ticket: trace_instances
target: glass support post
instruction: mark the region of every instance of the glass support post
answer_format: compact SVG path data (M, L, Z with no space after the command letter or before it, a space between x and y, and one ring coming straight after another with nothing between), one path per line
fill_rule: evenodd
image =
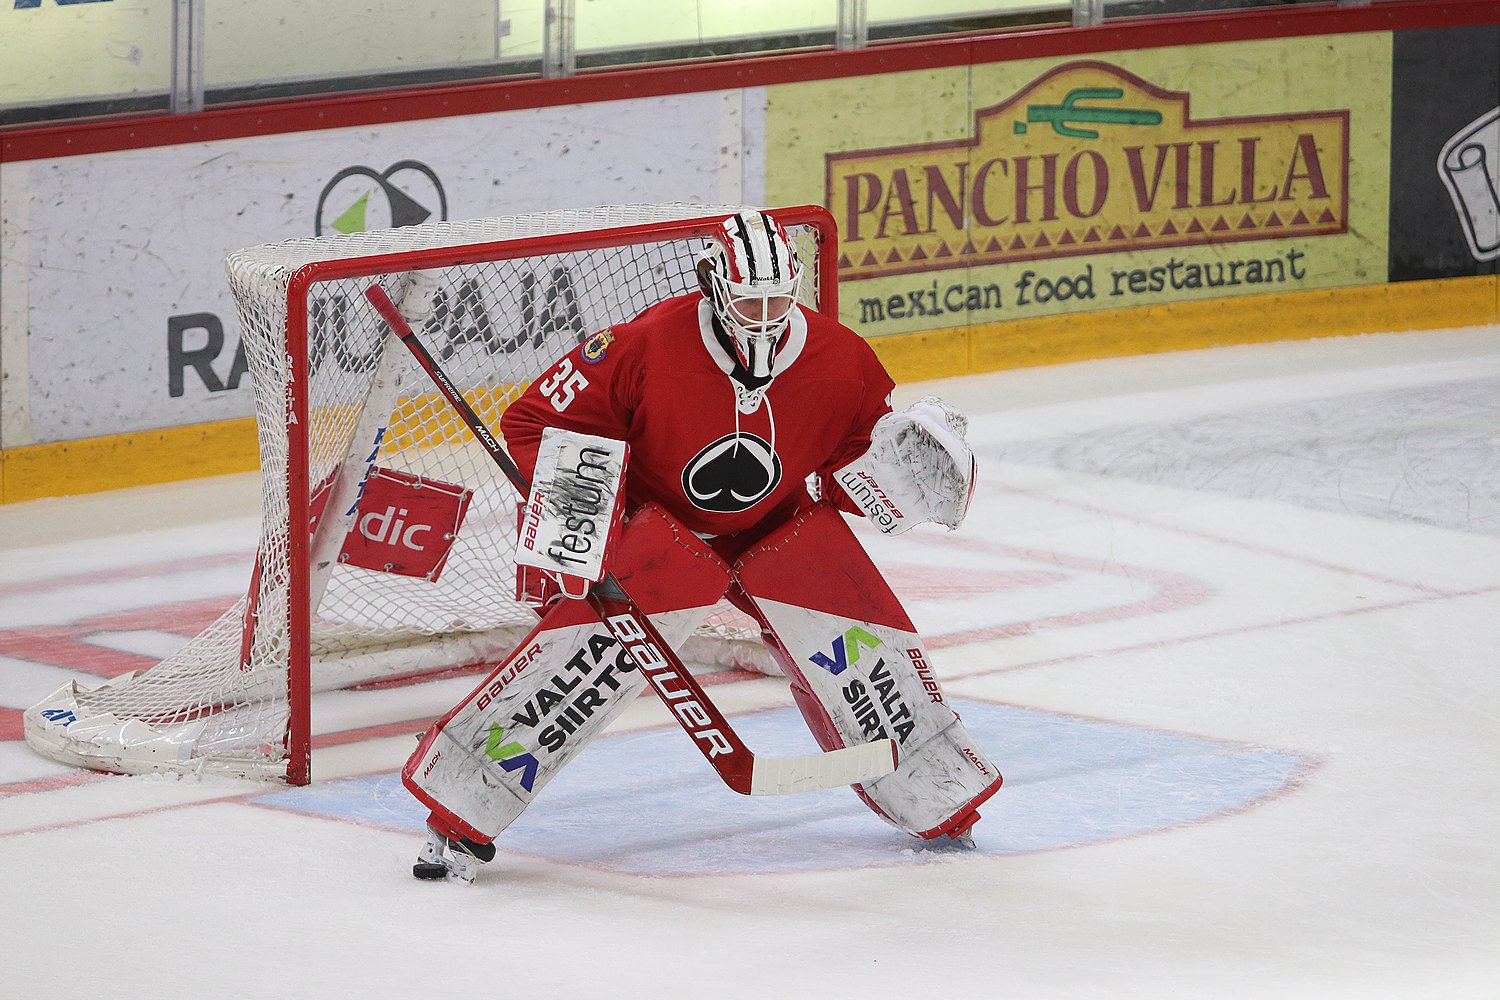
M575 0L545 0L545 21L543 45L543 77L556 78L574 75L576 68L576 33Z
M172 22L171 41L172 55L169 103L170 114L182 114L200 112L204 109L204 78L203 69L205 0L172 0Z
M1072 22L1075 27L1097 26L1103 24L1105 0L1073 0L1073 13Z
M868 13L867 0L837 0L836 49L841 50L851 50L865 47L868 43Z

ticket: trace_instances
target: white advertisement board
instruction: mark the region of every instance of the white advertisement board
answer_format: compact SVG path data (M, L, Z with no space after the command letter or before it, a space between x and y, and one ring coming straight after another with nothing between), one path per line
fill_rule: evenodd
M221 263L228 252L246 246L333 232L362 231L424 222L626 202L757 202L762 198L764 157L758 147L764 92L734 90L267 136L7 164L0 175L0 242L5 248L4 304L0 309L0 363L5 379L0 445L10 447L250 416L254 408L248 376L237 359L239 332Z

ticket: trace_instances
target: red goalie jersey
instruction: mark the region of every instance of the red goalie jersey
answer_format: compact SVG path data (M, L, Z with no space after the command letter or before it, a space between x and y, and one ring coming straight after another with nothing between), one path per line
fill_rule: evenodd
M530 478L544 427L553 426L627 441L632 451L626 478L627 507L654 501L696 534L721 537L715 547L740 549L808 503L807 478L817 474L824 495L856 513L828 474L866 451L874 422L889 410L893 383L867 343L849 328L820 314L796 309L774 361L771 381L752 389L735 377L735 357L714 334L712 305L698 293L667 299L631 321L597 333L559 360L505 412L500 426L518 466Z

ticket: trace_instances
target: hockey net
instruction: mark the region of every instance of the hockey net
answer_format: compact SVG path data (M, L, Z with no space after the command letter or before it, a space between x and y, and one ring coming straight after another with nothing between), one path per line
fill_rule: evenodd
M710 227L739 206L633 205L436 224L262 246L236 252L226 262L255 391L263 491L261 536L247 594L184 648L151 668L87 689L71 684L24 714L27 740L48 757L111 772L216 771L305 783L310 778L310 693L499 661L538 619L514 594L515 492L363 298L372 281L383 286L491 429L509 402L563 352L666 297L696 289L693 265ZM810 207L771 212L786 226L804 262L807 305L834 314L833 224L824 210ZM754 664L765 656L748 621L724 603L681 653L696 670ZM414 548L425 550L426 563L405 565ZM431 497L441 513L421 513Z

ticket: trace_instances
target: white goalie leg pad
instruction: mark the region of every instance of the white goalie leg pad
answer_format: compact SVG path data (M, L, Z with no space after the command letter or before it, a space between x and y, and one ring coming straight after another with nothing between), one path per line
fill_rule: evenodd
M836 471L833 477L855 505L885 534L899 534L919 523L933 521L954 529L961 525L971 501L976 469L975 459L964 438L968 423L959 411L934 396L924 397L903 411L886 414L874 425L868 450Z
M922 838L963 834L978 818L977 807L1001 786L1000 772L975 743L946 700L910 620L835 508L820 504L741 558L735 565L737 578L774 634L776 658L789 679L800 710L824 750L890 737L899 743L899 766L894 773L854 788L872 808L899 828Z
M404 784L457 834L488 843L515 820L547 783L640 692L645 683L630 658L584 602L566 600L555 606L541 625L460 706L427 733L403 771Z
M544 786L622 711L647 684L627 652L584 601L568 599L558 603L512 653L465 700L429 730L403 769L403 784L456 834L486 844L513 822ZM657 509L647 505L625 527L620 538L619 565L645 568L619 576L670 646L680 646L708 614L728 585L728 570L719 556Z

